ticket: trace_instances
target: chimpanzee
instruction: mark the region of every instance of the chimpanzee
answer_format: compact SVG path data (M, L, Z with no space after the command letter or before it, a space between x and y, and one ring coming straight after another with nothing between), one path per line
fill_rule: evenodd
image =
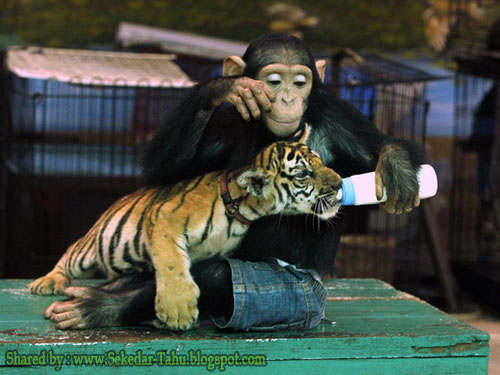
M271 34L260 37L250 44L243 57L229 56L223 62L223 76L196 85L157 131L144 156L144 176L146 185L165 185L214 170L238 167L249 163L262 147L277 140L295 140L308 123L311 130L307 144L319 154L324 163L344 176L375 170L378 197L386 186L388 199L384 206L387 212L397 214L410 211L419 205L417 171L423 160L419 148L407 140L389 138L378 131L357 109L333 95L323 84L326 62L322 60L315 62L311 52L302 40L283 34ZM230 257L246 261L271 264L271 268L283 267L313 270L320 275L331 274L340 237L339 225L320 225L302 216L264 218L253 224L239 248ZM154 318L154 276L145 275L125 275L101 288L69 288L67 294L74 299L64 302L57 302L47 309L46 316L59 323L59 327L70 328L92 327L108 325L128 325ZM192 274L201 291L199 306L200 313L226 317L226 322L232 316L236 301L233 294L234 268L227 259L213 258L192 264ZM293 265L275 265L275 258ZM75 324L65 324L70 318Z

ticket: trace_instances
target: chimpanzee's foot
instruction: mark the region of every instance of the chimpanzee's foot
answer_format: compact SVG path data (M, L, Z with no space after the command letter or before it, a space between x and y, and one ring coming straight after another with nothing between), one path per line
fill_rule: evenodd
M77 329L92 328L83 318L83 307L82 305L85 300L80 298L72 298L65 301L58 301L53 303L46 309L44 314L45 318L52 320L56 325L56 329ZM66 295L71 296L71 288L68 288L64 291Z
M64 301L56 301L45 310L45 317L55 322L57 329L80 329L102 327L130 325L149 319L154 315L154 311L149 313L147 308L138 315L130 314L126 308L133 299L137 296L141 289L131 290L119 293L115 291L111 292L90 287L71 287L64 290L64 293L71 299ZM125 309L128 314L123 314Z

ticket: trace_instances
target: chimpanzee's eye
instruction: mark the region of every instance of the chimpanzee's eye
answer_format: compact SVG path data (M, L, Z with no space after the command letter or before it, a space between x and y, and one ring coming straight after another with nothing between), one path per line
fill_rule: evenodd
M307 81L307 79L305 75L299 74L294 77L294 84L298 87L302 87L306 85Z
M266 80L270 85L275 86L281 84L281 77L280 75L276 73L271 73L273 74L269 74L266 78Z

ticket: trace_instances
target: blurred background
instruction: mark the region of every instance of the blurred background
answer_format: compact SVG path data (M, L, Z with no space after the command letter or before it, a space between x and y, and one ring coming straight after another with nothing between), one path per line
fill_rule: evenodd
M33 278L50 270L67 246L87 231L103 210L116 199L140 186L140 158L142 149L167 111L196 83L219 75L224 56L243 53L249 41L269 31L286 32L305 39L317 57L329 60L326 84L340 97L352 103L388 135L408 137L424 147L427 159L437 170L440 186L438 194L409 215L391 216L374 207L344 209L343 238L337 261L337 277L377 277L454 313L486 309L500 313L500 187L500 96L497 89L500 78L500 3L496 0L379 0L258 1L247 2L235 1L73 0L1 0L0 5L0 277Z

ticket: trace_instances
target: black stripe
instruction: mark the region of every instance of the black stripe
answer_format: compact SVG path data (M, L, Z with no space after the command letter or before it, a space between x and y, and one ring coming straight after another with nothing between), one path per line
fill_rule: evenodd
M176 248L177 247L187 253L188 253L187 248L184 246L180 244L174 240L171 241L175 244Z
M163 197L163 194L162 195L161 199L158 199L158 201L163 201L162 204L159 204L154 215L155 220L157 220L159 213L164 203L165 203L169 200L167 200L170 190L166 191L166 189L161 189L162 192L163 193L165 193L165 197ZM149 216L152 217L153 215ZM156 196L155 198L157 198Z
M109 214L106 218L102 220L102 224L101 222L96 229L99 233L98 238L99 238L98 245L98 257L103 267L105 267L104 256L104 250L102 246L103 240L102 242L102 237L103 233L109 222L117 213L119 211L125 206L129 203L133 196L127 196L122 199L116 203L115 210ZM118 203L122 203L119 206Z
M82 249L82 245L80 245L86 237L83 237L78 240L72 245L72 250L70 254L68 254L68 258L65 266L67 271L72 278L76 277L74 271L73 273L74 264L79 262L80 257Z
M111 239L111 246L109 250L109 255L110 265L112 269L116 272L120 272L119 268L115 266L115 261L114 257L116 248L119 244L121 240L122 230L128 221L133 211L138 203L144 196L140 196L132 205L127 211L121 218L113 235Z
M256 167L264 167L263 161L264 157L264 150L263 150L259 152L255 160L256 160Z
M312 191L308 192L306 191L308 190L298 190L300 191L296 191L296 196L301 195L305 196L306 198L311 196Z
M100 227L99 222L101 220L98 220L85 236L79 239L74 245L71 254L69 254L68 259L65 266L70 275L74 276L73 268L82 271L86 271L79 265L83 264L82 258L84 258L89 251L97 251L94 249L92 250L93 246L94 246L98 231ZM95 254L94 265L97 261L97 254ZM75 267L75 264L78 264L78 267Z
M183 205L185 201L186 195L193 191L201 182L206 175L200 175L196 180L196 181L192 187L184 191L182 195L179 204L170 212L174 212L177 210Z
M148 252L147 246L144 244L142 244L142 256L145 261L145 262L150 263L151 261L151 259Z
M281 186L287 191L289 199L290 198L295 204L296 200L295 198L292 194L288 185L284 183L282 183Z
M154 198L163 203L159 204L154 215L154 220L157 220L158 218L159 213L164 204L170 200L168 199L167 199L171 190L166 191L166 189L161 189L162 193L160 198L158 200L157 197ZM152 213L150 217L153 217ZM165 195L165 197L162 196Z
M210 214L205 225L204 231L203 233L201 242L205 241L212 230L213 226L213 219L215 208L216 202L217 204L217 199L214 199L212 203Z
M123 256L123 260L127 263L131 264L131 266L134 262L134 260L132 257L130 253L130 247L128 242L126 242L124 246Z
M144 210L141 215L136 227L136 232L134 236L133 243L134 251L139 258L140 256L140 238L142 233L143 223L144 222L147 210Z
M72 250L71 254L69 254L68 258L64 266L65 266L65 272L72 278L76 278L75 275L72 270L73 266L73 256L76 255L75 251L76 250ZM70 247L73 246L73 249L76 247L76 243L75 245L70 245ZM67 252L69 249L68 247L68 249Z
M304 195L305 197L309 197L314 191L315 190L313 186L306 186L305 188L301 188L297 187L298 190L296 190L296 196L300 195Z
M164 193L164 189L159 189L154 196L151 197L149 202L144 209L138 222L136 228L136 232L133 239L134 251L137 257L141 258L140 249L140 238L142 233L144 220L146 219L146 216L149 212L150 208L154 206L157 202L157 199Z
M291 181L293 181L293 179L294 177L290 175L288 175L285 171L281 171L280 173L280 177L285 178Z
M302 154L299 152L297 152L295 158L295 162L298 164L302 158ZM289 160L291 160L290 158Z
M183 232L186 242L187 245L189 242L188 228L189 224L190 216L188 215L184 223Z
M83 272L88 271L88 268L85 268L84 265L84 261L88 253L92 251L93 252L95 252L95 246L96 240L95 236L92 236L92 238L91 243L87 246L85 248L82 252L79 262L79 269ZM96 258L94 261L94 266L95 264Z
M272 148L269 153L268 160L268 168L266 169L270 170L273 165L273 160L275 152L275 148Z
M264 216L264 214L260 212L255 208L250 206L249 208L252 212L260 217Z
M273 180L273 184L278 195L278 200L279 202L283 202L283 197L279 187L276 182L277 181Z
M123 258L126 262L135 267L140 266L138 267L142 267L144 264L145 263L144 260L137 260L133 258L130 250L131 250L128 242L127 242L124 247Z
M232 217L228 215L224 215L227 219L228 220L227 231L227 239L230 239L232 235L231 234L231 228L234 221L233 217Z

